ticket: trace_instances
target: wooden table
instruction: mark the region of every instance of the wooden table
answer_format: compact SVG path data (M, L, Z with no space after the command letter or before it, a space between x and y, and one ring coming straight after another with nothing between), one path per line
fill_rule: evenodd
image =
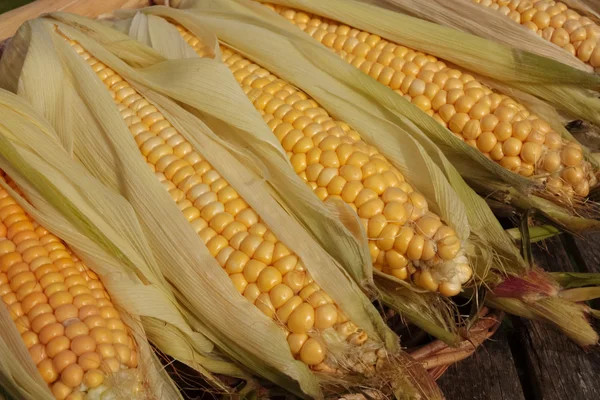
M448 400L596 400L600 399L600 351L593 349L586 352L549 326L515 317L508 317L493 338L480 347L474 355L452 367L442 376L438 382ZM554 271L600 272L600 232L577 238L566 234L548 240L541 246L534 246L534 256L537 262L547 270ZM597 309L600 304L592 304Z

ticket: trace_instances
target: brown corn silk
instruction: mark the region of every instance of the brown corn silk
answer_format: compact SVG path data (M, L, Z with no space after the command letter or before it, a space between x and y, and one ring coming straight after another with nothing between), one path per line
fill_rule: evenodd
M153 171L209 250L226 272L237 291L266 315L280 323L285 334L292 354L314 370L330 374L363 373L369 375L384 368L389 357L382 345L369 339L367 333L359 329L312 279L300 259L273 234L257 214L228 183L191 145L154 106L113 70L89 54L81 45L65 36L74 49L94 71L109 91L149 167ZM328 355L328 345L347 347L348 357L340 359ZM328 332L329 341L318 332Z
M521 25L536 33L537 35L569 52L583 62L595 68L600 67L600 47L598 43L600 36L600 28L594 20L582 15L564 3L551 0L540 0L536 1L524 0L471 0L478 4L496 11L506 16L516 23Z
M286 152L295 171L323 202L328 199L342 199L357 213L367 234L373 264L376 269L402 280L410 278L422 288L449 296L459 294L462 285L470 279L472 273L455 232L428 209L427 200L406 181L401 173L375 148L366 144L357 132L344 122L333 119L326 111L304 93L251 62L229 47L222 45L223 59L244 91L272 130ZM175 25L183 38L201 56L205 56L206 46L181 25Z
M508 96L497 93L478 81L471 75L450 67L435 57L384 40L377 36L328 19L283 6L266 4L271 8L347 61L403 96L446 128L455 136L481 152L487 157L508 170L525 177L531 177L544 184L546 189L568 203L572 197L585 197L598 182L592 165L584 159L583 151L579 143L566 141L545 121Z
M0 188L0 293L3 305L7 308L38 371L57 399L82 399L88 394L123 394L127 388L110 387L115 382L134 381L133 392L126 394L134 399L143 396L141 382L136 369L138 362L136 344L98 276L81 262L62 241L30 217L17 203L6 190ZM10 178L0 171L0 179L18 192L18 188Z

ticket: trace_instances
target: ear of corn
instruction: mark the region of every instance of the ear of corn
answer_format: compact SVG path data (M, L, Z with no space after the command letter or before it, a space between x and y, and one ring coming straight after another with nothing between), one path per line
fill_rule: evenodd
M137 366L137 351L133 339L98 277L67 249L59 239L37 224L24 212L6 191L2 190L0 194L3 204L1 211L3 223L0 227L2 251L2 268L0 293L40 374L56 398L63 399L72 394L72 398L83 397L87 390L93 390L103 385L105 377L128 368L134 370Z
M598 124L598 119L593 110L598 108L597 98L588 96L584 87L594 90L598 88L597 76L573 69L559 63L470 35L423 21L385 9L355 1L341 2L335 0L326 3L309 1L298 2L294 0L273 0L274 3L294 8L298 8L341 21L354 27L379 35L383 38L436 56L482 75L501 82L509 82L511 86L539 97L568 114L572 118L580 118ZM562 77L550 76L559 73Z
M473 0L477 4L495 11L530 30L539 36L561 48L585 63L595 68L600 67L600 48L597 43L600 36L600 27L591 19L582 15L573 9L569 8L567 4L550 0L537 1Z
M519 49L558 61L577 69L588 72L593 72L593 68L541 36L531 34L527 28L510 23L506 15L489 7L482 7L473 0L451 0L443 2L432 0L427 0L417 3L410 0L380 0L376 4L432 22L457 29Z
M210 6L192 9L182 13L188 18L193 14L195 21L186 25L187 30L194 31L199 26L212 29L219 35L220 40L269 70L302 88L321 104L327 104L328 109L348 122L362 134L372 132L377 127L378 136L368 135L369 140L385 154L393 154L394 161L398 162L397 154L389 150L393 143L384 141L382 137L394 137L395 133L390 132L373 117L378 112L370 103L362 101L362 94L345 90L339 82L343 82L350 87L359 87L367 92L372 91L380 95L381 101L388 107L394 105L391 100L395 93L388 94L388 89L382 90L371 80L335 58L333 54L317 48L307 39L276 20L273 26L270 21L273 17L267 17L268 11L254 3L236 2L240 7L231 2L212 2ZM580 344L597 342L597 335L586 321L585 311L577 313L576 319L571 319L573 306L554 296L545 304L530 305L511 298L494 297L494 304L518 315L543 319L554 324ZM474 205L466 210L475 232L481 238L489 238L495 250L514 257L513 249L505 247L501 238L506 236L492 218L484 221L486 214L485 207L478 207L479 198L466 188L447 161L426 139L423 144L438 161L462 198ZM517 254L514 262L505 266L513 273L527 279L529 271ZM418 137L418 131L404 120L397 117L396 123ZM492 272L486 277L495 285L503 279L501 273ZM164 9L148 9L143 12L155 15L162 15ZM168 17L179 22L178 14L171 11ZM258 146L252 146L255 153L264 156ZM269 43L268 51L264 50L264 43ZM258 73L268 76L260 67ZM576 320L576 329L570 324ZM332 74L327 77L323 70ZM317 64L322 70L312 67ZM251 36L254 40L243 40ZM184 31L183 37L189 39ZM251 74L242 78L247 79Z
M276 7L277 12L326 46L337 52L344 59L406 98L468 144L505 168L523 176L542 176L548 191L570 197L574 195L585 197L597 180L590 164L584 161L581 146L574 142L564 143L559 134L551 129L549 124L510 98L493 92L470 75L448 67L441 61L428 55L381 39L377 36L347 26L331 20L323 20L296 10Z
M262 182L249 173L214 140L202 123L149 89L140 89L141 82L152 82L164 76L158 68L139 75L96 43L65 24L53 19L51 24L40 23L55 43L61 57L65 57L75 78L70 83L82 89L88 85L97 91L74 90L71 94L83 96L85 106L78 108L77 113L88 113L95 122L99 112L112 117L103 119L101 127L92 126L110 138L110 143L117 152L118 163L104 157L112 151L82 159L91 171L101 171L99 177L116 189L123 183L110 180L122 174L136 189L125 194L136 210L148 209L177 216L173 222L140 212L150 243L162 250L166 243L176 248L157 255L166 277L185 296L182 301L210 328L210 336L225 352L260 374L296 392L292 379L297 381L304 392L316 397L320 395L315 376L307 368L324 373L319 380L336 388L338 382L355 381L396 394L429 391L436 397L437 390L425 375L417 376L418 386L406 372L403 359L391 334L368 301L315 244L275 202L268 194L260 197ZM80 137L75 137L74 154L86 154L90 149ZM200 73L203 63L189 63L189 70ZM74 21L103 29L100 25L73 17ZM261 208L270 210L264 219L254 209ZM291 238L296 238L300 244L287 248ZM320 283L325 271L332 281ZM229 164L231 170L216 170L213 165L222 167ZM339 304L360 306L342 310ZM216 296L207 302L205 291ZM167 235L162 231L166 227L175 230ZM133 58L143 59L142 54L133 52ZM103 162L110 172L98 168ZM67 22L71 17L57 16ZM226 329L233 323L238 329ZM88 128L83 134L93 136ZM73 133L61 130L66 137ZM143 190L154 190L150 196ZM233 179L236 189L228 183ZM47 107L44 112L53 114Z
M58 238L41 225L23 208L18 187L4 172L0 172L0 294L2 298L1 308L7 311L26 348L39 376L48 386L56 399L82 399L87 396L116 396L124 394L133 398L140 398L146 395L142 373L142 367L138 369L139 349L127 325L137 322L119 312L98 276L92 271ZM12 108L11 97L1 91L0 102L4 117L3 135L17 125L24 131L31 128L23 116ZM14 148L2 138L3 151L14 152ZM27 114L28 108L22 107L19 112ZM33 395L35 388L23 390ZM14 158L14 153L3 160ZM7 332L7 340L12 334Z
M349 125L331 118L327 112L314 101L282 80L267 72L231 49L223 47L223 60L228 66L246 94L253 98L253 102L284 148L296 173L305 181L322 201L329 199L340 199L348 204L358 215L369 238L369 246L373 264L376 269L402 280L411 277L419 286L431 291L440 291L441 295L450 296L458 294L462 285L471 278L472 273L461 251L461 243L454 230L441 221L439 216L429 211L426 199L409 184L399 170L395 168L374 147L369 147ZM182 36L189 36L189 31L179 26ZM204 48L196 47L200 57ZM446 269L455 275L445 275Z
M561 223L573 229L582 229L594 225L595 222L580 218L575 214L581 214L592 217L598 213L595 207L592 203L583 203L574 192L573 186L564 179L570 172L572 167L568 167L566 164L562 167L567 167L563 177L563 172L547 173L541 163L546 160L540 156L537 162L531 160L534 172L540 173L540 175L533 175L535 179L517 174L511 171L518 172L523 164L524 168L522 172L525 175L530 174L524 170L529 168L527 160L524 162L520 153L524 147L538 147L533 144L523 145L527 142L535 141L534 136L539 137L539 142L544 136L544 143L540 143L545 153L551 154L549 158L555 157L554 150L546 150L545 138L546 134L542 132L548 129L549 133L553 130L538 117L523 108L511 99L508 99L501 95L495 94L490 96L497 98L498 103L505 102L504 104L498 104L499 113L504 110L505 106L512 109L511 114L509 116L511 128L511 137L501 137L500 141L494 132L489 132L483 136L481 140L483 146L487 137L495 141L494 146L498 150L502 150L502 159L503 166L493 160L486 160L480 155L482 154L477 146L477 141L484 132L481 129L481 123L473 121L468 126L467 123L473 119L468 113L457 113L454 104L447 103L446 109L450 111L449 118L446 124L449 127L450 118L454 117L458 120L464 114L465 119L458 124L453 123L451 129L462 132L466 127L467 129L472 125L478 125L479 129L476 134L477 139L469 141L477 151L472 151L466 146L464 141L459 142L454 137L450 136L448 130L442 127L436 126L433 120L426 120L419 116L411 108L406 106L403 101L394 101L383 91L373 98L381 101L386 100L386 107L392 107L404 116L407 116L420 127L423 128L450 158L453 163L457 166L462 174L474 185L479 189L483 190L487 194L497 194L504 190L513 190L511 186L526 193L533 191L538 195L557 202L564 207L564 211L560 212L558 220ZM576 143L567 146L568 142L564 143L554 131L549 136L554 138L560 142L559 147L570 148L564 153L577 153L578 162L582 167L582 171L586 170L583 175L588 177L579 182L582 195L588 192L590 184L594 185L597 180L595 176L597 167L587 160L583 160L583 149ZM508 155L515 149L509 148L514 144L518 146L517 138L512 136L512 125L518 123L519 126L532 124L532 128L528 133L527 137L520 144L519 151L519 155L515 156ZM376 60L372 61L367 60L362 57L356 57L356 60L365 65L365 68L373 66L373 75L387 79L393 68L385 66ZM412 81L423 82L426 86L426 82L419 78L412 75L407 75L400 70L396 75L400 77L404 76L407 86L404 90L409 91L408 83L413 83ZM319 67L327 70L333 75L339 66L334 69L330 61L325 61L325 57L321 57L321 63ZM465 89L464 85L471 86L471 85L478 86L479 84L476 80L471 83L465 83L461 82L463 89L454 90L457 97L453 97L449 100L456 102L460 96L458 94L463 93ZM268 21L267 14L255 9L256 7L245 2L238 2L245 7L252 8L252 12ZM349 78L351 73L347 72L346 81L349 85L356 87L360 90L359 86ZM532 198L528 207L532 207L534 202L538 203L547 204L543 199ZM378 48L372 51L372 56L378 56L386 51ZM488 118L498 118L499 132L503 126L509 127L507 124L500 124L500 119L496 116L494 110L494 115ZM373 35L373 40L377 40L381 47L388 43L377 38L377 36ZM468 154L474 164L467 163L463 154ZM486 176L476 165L483 167L491 174ZM507 141L507 148L508 154L504 158L504 141ZM315 48L309 50L302 50L314 53L310 57L317 57ZM420 96L419 99L428 100L425 95L418 95L418 92L414 92L415 96ZM448 102L448 91L440 88L441 94L445 94ZM406 60L396 56L392 52L391 56L396 57L402 63L406 63ZM345 35L341 35L338 44L342 43ZM536 188L542 182L546 187L540 190L539 186ZM337 3L328 3L327 10ZM337 37L336 33L329 33L329 40L332 35ZM471 79L470 75L466 74L464 79ZM494 153L495 158L499 158L500 153ZM274 23L279 26L280 22L277 19ZM484 90L480 86L474 91ZM429 109L429 113L433 114L435 110ZM552 205L548 204L546 208L554 208ZM492 157L490 153L486 155L488 159ZM536 122L536 129L533 128L533 122ZM537 129L540 124L546 127ZM400 90L403 94L401 86L395 90ZM310 31L317 30L313 26ZM289 34L295 36L290 29ZM351 42L354 43L355 38L351 38ZM345 29L350 30L350 28L344 25ZM302 25L308 30L310 27ZM457 76L464 76L461 72ZM393 83L390 79L390 82L385 81L389 84ZM560 150L561 155L555 154L559 157L563 154ZM339 50L344 54L343 48ZM401 45L398 49L404 49ZM382 71L386 68L386 74ZM410 93L404 96L410 97ZM349 55L350 59L355 56ZM438 118L439 122L444 119ZM409 65L415 64L411 61ZM439 65L435 68L442 68ZM338 24L331 25L337 27ZM516 132L517 137L520 132ZM557 194L552 194L552 192L557 192ZM526 148L525 153L529 152ZM496 125L493 130L496 131ZM473 107L477 108L474 103ZM297 38L293 40L301 40ZM469 92L472 90L467 88ZM238 39L231 39L235 41ZM391 44L389 46L396 46Z
M49 246L56 248L56 252L32 261L30 269L37 268L33 275L46 273L28 296L21 301L21 308L31 308L25 303L28 298L37 296L40 305L33 305L32 310L47 311L42 303L52 308L52 299L57 296L72 303L55 306L53 314L64 327L64 338L57 337L44 344L36 331L22 334L33 340L38 337L37 342L28 342L29 347L42 342L39 358L52 360L56 351L48 348L52 343L64 346L68 340L70 344L63 358L73 352L82 363L86 359L73 348L80 341L84 344L93 345L89 336L108 332L106 338L98 336L95 351L103 350L108 358L113 353L118 357L115 348L125 355L126 349L120 346L130 344L118 330L123 328L122 324L108 330L106 320L101 318L100 311L115 312L109 301L118 304L120 315L125 325L133 328L141 370L136 376L143 379L144 391L138 394L146 399L149 392L159 398L179 398L179 394L170 380L162 375L164 370L145 341L146 334L163 353L171 355L203 373L211 384L223 390L225 386L211 375L205 368L230 375L244 377L244 373L221 357L214 355L214 346L204 337L190 328L178 310L174 299L157 268L130 207L121 197L110 192L81 169L58 144L56 135L46 121L42 120L26 103L15 96L0 90L0 107L3 117L0 139L0 168L10 173L32 202L32 206L16 194L1 180L8 212L18 210L29 215L37 230L29 234L37 237L42 228L38 223L55 228L71 245L103 278L106 290L102 291L95 286L102 285L93 273L84 268L80 280L68 263L69 259L59 259L44 265L44 260L67 251L77 267L83 268L83 262L79 260L54 236L46 231L39 239L44 249ZM105 395L130 396L127 392L126 371L111 376L99 352L101 372L106 372L106 379L102 386L92 391L98 395L109 388ZM70 312L82 301L87 303L79 307L81 312L91 312L89 322L83 315L63 320L57 314ZM98 330L90 326L87 335L77 335L72 330L79 327L83 330L87 323L98 323ZM92 297L98 290L98 295L109 292L116 301ZM44 156L39 158L35 149L31 147L34 142L44 150ZM52 379L52 370L44 360L45 372L46 379ZM168 343L159 342L168 330L173 332ZM107 225L108 221L117 221L120 225L118 232ZM25 239L24 245L33 243L35 238ZM90 285L94 286L87 295L84 288ZM97 305L97 301L107 303L102 309ZM53 278L57 281L48 285L44 282ZM57 390L68 390L57 383ZM75 390L72 399L82 394ZM162 329L152 329L158 323ZM55 289L58 295L48 292ZM39 172L32 166L39 166ZM44 303L43 296L49 297ZM12 188L15 182L9 181Z

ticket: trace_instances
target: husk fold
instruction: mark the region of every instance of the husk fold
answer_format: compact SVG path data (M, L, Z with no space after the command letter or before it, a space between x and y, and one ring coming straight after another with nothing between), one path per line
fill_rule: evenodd
M457 334L452 307L441 299L436 302L424 302L407 287L405 282L395 280L397 288L393 291L403 300L387 303L401 312L415 324L451 344L458 342L459 338ZM272 153L271 147L279 149L278 159L283 150L273 135L261 119L256 121L257 129L247 130L236 136L227 136L228 140L235 141L242 146L249 147L259 154L262 162L269 166L269 181L279 192L283 191L282 198L296 201L299 195L298 188L307 189L304 184L290 186L285 183L299 180L286 159L276 160ZM363 248L367 241L354 213L345 204L326 202L325 207L332 213L330 218L339 223L340 218L352 232L356 246ZM372 267L370 257L367 255L361 259L353 259L347 269L366 291L381 294L381 288L375 288L372 282ZM173 19L185 24L193 31L198 29L200 24L187 21L191 16L176 10L164 8L147 9L149 14L146 22L140 25L151 27L157 18L154 14ZM298 213L307 226L317 226L311 232L324 231L318 226L328 222L309 209L307 212ZM331 254L342 254L346 253L341 244L334 240L335 236L320 236L327 240L326 245ZM168 31L161 30L162 26L156 26L153 34L143 34L138 31L130 31L131 37L161 37L169 35ZM466 222L461 214L461 210L454 206L445 205L444 206L456 213L457 217L455 224L465 231ZM414 162L423 162L418 157L425 157L425 169L433 169L433 178L442 181L444 180L434 166L427 166L427 156L413 156ZM305 200L315 208L324 206L309 190ZM419 154L418 147L410 137L406 153ZM150 41L156 49L165 54L170 50ZM185 104L194 105L203 99L191 98ZM133 19L139 21L143 16L139 14ZM245 95L239 101L247 102ZM281 173L281 178L273 175ZM463 234L468 237L468 230ZM169 29L176 32L173 26ZM233 79L232 84L238 85ZM281 162L278 166L274 161ZM429 187L429 191L435 190Z
M460 30L516 48L545 57L549 58L586 72L593 72L594 69L566 51L537 35L522 25L512 22L504 15L495 10L479 5L470 0L427 0L416 2L412 0L367 0L370 3L456 29Z
M114 230L96 230L110 246L98 245L88 237L89 231L83 220L65 218L64 210L72 207L74 203L81 203L85 207L90 207L90 200L69 180L82 172L77 170L61 173L65 154L58 154L62 150L57 147L56 135L46 122L25 102L13 94L0 89L0 111L2 118L0 125L0 168L8 174L25 194L28 200L20 196L2 180L0 184L31 217L64 240L101 278L114 303L124 311L122 315L137 343L140 357L139 377L144 382L149 398L179 399L180 394L149 347L141 320L159 320L185 329L185 325L168 293L161 293L162 277L156 277L148 260L141 259L122 235ZM13 322L4 307L0 307L0 323L3 336L0 345L5 360L12 361L0 364L3 385L18 398L53 399L46 383L41 379ZM88 195L101 203L111 197L95 180L87 183ZM46 147L49 157L43 158L26 145L33 140L41 140ZM119 199L113 196L111 200L115 209L112 218L121 212L125 223L128 210ZM132 271L133 259L139 266L138 272L149 282L145 285ZM43 175L34 170L35 167L48 172ZM124 230L134 231L133 227L123 224ZM96 216L99 226L104 223L103 218ZM56 190L55 183L60 184L64 192ZM62 156L63 160L59 160L55 156Z
M213 30L222 42L306 92L334 116L351 124L367 142L375 146L405 174L408 180L428 197L432 208L469 240L466 247L475 265L479 279L485 279L486 284L494 285L500 282L504 273L515 275L525 275L529 269L507 235L502 229L487 206L464 182L454 168L440 151L417 126L393 109L397 95L389 92L339 59L327 49L315 44L292 26L257 3L244 1L214 2L195 1L186 18L197 18L194 24L183 22L178 16L185 14L169 11L169 18L177 21L193 32L199 27ZM597 338L583 317L576 325L582 324L590 343L595 343ZM153 7L142 12L153 15L166 15L164 7ZM546 318L559 325L569 324L564 315ZM252 150L262 161L267 156L254 144ZM382 274L377 274L377 279L394 280ZM391 293L384 290L381 294L383 298ZM455 221L465 221L469 221L461 226ZM382 102L387 108L378 103L375 98ZM297 215L305 221L307 216ZM520 307L528 308L522 301ZM422 118L415 112L415 119Z
M378 35L389 40L436 56L493 80L508 84L545 100L555 107L564 111L574 118L585 119L596 124L600 123L600 118L596 110L600 109L600 99L589 90L596 92L600 89L600 77L541 56L497 43L463 32L428 22L380 7L354 0L331 0L324 2L317 0L274 0L269 2L301 9L342 22ZM193 4L195 0L184 0L184 4Z
M256 127L260 117L249 103L233 103L232 98L244 96L224 65L209 59L166 60L154 51L99 23L67 14L53 14L48 17L27 23L11 43L10 54L0 65L2 84L30 101L58 132L62 146L107 188L123 197L134 212L140 227L140 234L148 244L160 270L171 287L192 328L205 336L225 354L255 373L299 395L319 398L330 383L328 376L316 376L302 363L293 359L280 328L237 293L224 273L140 156L136 144L104 86L87 65L54 30L57 26L61 33L78 42L89 52L118 73L155 105L196 150L203 155L258 213L281 240L303 259L313 277L355 323L369 334L372 340L383 342L393 356L391 385L399 399L418 394L427 398L440 398L439 391L423 369L398 349L397 338L385 325L375 309L350 277L278 203L277 193L271 193L263 175L269 169L240 146L223 141L212 131L242 131ZM327 231L341 239L346 235L350 254L359 255L364 251L340 223ZM194 103L197 119L166 96L184 103L187 98L202 98L199 93L212 93L205 99ZM311 207L309 191L305 199L299 195L296 208ZM272 156L286 160L277 148L271 148ZM41 66L45 71L43 82L39 82ZM342 386L352 385L342 379ZM76 208L77 212L94 212ZM269 129L262 124L258 129Z

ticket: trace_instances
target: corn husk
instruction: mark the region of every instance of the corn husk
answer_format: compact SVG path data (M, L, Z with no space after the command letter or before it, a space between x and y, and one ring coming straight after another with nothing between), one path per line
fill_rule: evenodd
M394 302L393 307L400 311L415 324L449 343L455 343L459 340L454 323L452 308L441 299L437 299L440 307L432 308L436 301L429 302L417 301L417 297L404 287L395 289L395 293L401 297L402 301ZM280 165L273 163L270 146L279 149L280 154L285 154L269 129L265 130L262 120L257 122L260 126L237 137L227 137L228 140L239 142L243 146L249 146L261 153L261 161L269 164L270 180L275 188L286 191L280 196L296 201L298 186L290 187L284 184L285 181L295 181L299 179L290 167L286 159L282 160ZM359 224L355 213L342 204L332 204L328 202L325 206L334 213L333 218L336 222L342 219L361 241L358 243L366 243L366 238ZM133 37L156 37L163 38L173 32L178 36L178 41L184 43L173 26L163 28L157 21L163 19L150 14L145 22L137 22L142 18L142 14L138 14L131 24L132 28L138 24L154 28L154 34L142 34L137 30L131 33ZM351 265L357 265L357 270L348 269L356 280L368 291L375 291L381 295L379 289L372 289L372 267L370 261L368 254L363 261L353 261ZM182 22L188 16L180 11L163 8L159 10L161 15L171 18L176 18L182 14ZM343 254L345 250L339 248L339 243L330 240L326 245L332 254ZM457 207L450 207L458 216L455 225L462 228L467 225L464 217L457 212ZM303 213L297 215L308 215L311 219L305 223L309 226L323 223L322 218L314 218L311 214ZM415 149L414 140L409 138L406 153L419 154L419 150ZM317 207L322 207L321 202L309 191L307 199ZM413 156L412 160L416 163L422 162L418 157L425 157L425 168L429 168L426 163L433 164L424 156ZM433 165L434 179L445 181ZM198 104L201 99L193 99L195 103L186 103L197 107L206 107ZM248 102L245 96L240 90L239 102ZM156 49L161 49L160 44L168 42L152 43ZM281 178L272 176L274 171L282 173ZM323 230L318 226L310 231L318 232ZM192 29L200 25L188 23L186 23ZM170 49L179 47L176 42L169 47ZM172 95L179 100L176 89ZM165 49L161 51L164 55L171 50ZM238 87L238 83L232 80L232 84ZM269 147L259 145L262 143L269 144ZM303 191L306 185L301 184ZM410 303L409 298L416 301ZM405 282L398 281L403 286ZM468 230L464 235L468 237ZM363 277L369 277L368 281ZM183 53L180 58L185 57ZM440 330L440 326L445 328Z
M596 91L600 89L600 77L543 57L468 34L379 7L354 0L334 0L323 2L316 0L274 0L270 3L280 4L309 11L379 35L389 40L436 56L491 79L507 84L543 99L575 118L588 120L596 124L600 123L600 119L596 110L600 109L600 100L590 90ZM188 4L195 0L182 0Z
M258 3L242 3L263 24L271 24L280 34L284 35L298 47L300 53L299 57L305 57L311 61L311 68L318 68L342 81L348 86L364 95L369 101L378 102L382 113L393 113L396 125L398 120L408 120L418 126L442 151L452 164L470 184L487 196L496 196L498 188L512 188L524 194L525 198L531 198L530 204L524 204L526 208L547 204L536 200L540 198L548 198L554 201L561 201L545 191L538 181L520 176L509 171L484 156L480 152L448 133L447 129L438 124L409 102L399 96L395 92L366 76L351 66L343 66L344 62L340 60L334 60L337 56L318 50L316 46L309 43L317 43L284 19L268 10L262 10ZM595 218L600 214L597 205L586 201L560 202L562 211L557 217L559 223L572 230L597 228L600 224L596 221L588 221L584 218ZM207 2L196 0L187 3L199 11L209 14L214 6ZM299 85L297 76L290 73L290 81ZM412 134L423 144L423 140L409 129L408 131ZM327 8L338 3L337 1L328 2ZM312 4L310 0L302 6L308 8L307 4ZM496 197L503 201L507 198ZM310 93L315 98L317 93ZM281 74L286 71L277 71Z
M399 399L419 395L425 398L440 398L438 389L423 369L398 349L397 337L387 328L375 309L350 277L278 203L260 174L269 170L243 148L222 141L211 129L209 123L221 130L248 129L259 116L249 103L235 104L237 120L229 121L232 105L227 103L236 93L223 77L230 77L225 66L212 60L189 59L184 62L167 61L158 54L121 34L98 23L67 14L54 14L46 18L29 22L15 36L1 63L2 84L32 102L33 106L48 119L58 133L62 146L96 178L111 190L123 196L134 210L141 229L140 235L148 242L162 274L169 283L179 302L186 310L192 327L203 334L229 357L253 372L301 396L322 398L324 388L354 385L352 381L314 374L302 363L293 359L283 333L277 325L236 292L231 282L146 164L109 94L93 72L55 30L78 42L95 57L111 67L154 104L199 153L203 155L256 211L277 236L304 261L313 278L331 296L347 315L375 341L385 344L392 357L388 385ZM205 105L206 124L163 95L176 93L184 98L200 92L203 84L215 95ZM78 30L100 33L103 45ZM359 383L370 390L368 381ZM40 82L42 68L44 79Z
M600 3L596 0L564 0L563 2L570 8L571 8L593 20L596 22L600 22Z
M277 75L304 90L336 117L349 123L361 133L366 141L380 149L407 177L417 188L428 196L433 209L452 225L452 220L456 221L458 207L463 208L470 229L468 249L480 276L485 277L486 284L494 284L503 279L497 273L503 269L510 274L527 274L528 268L507 236L484 203L462 180L456 171L440 151L424 135L415 125L398 114L391 116L363 93L380 90L359 73L354 74L352 69L327 50L315 45L296 31L288 29L289 23L283 21L274 25L259 17L269 10L255 3L242 1L193 3L201 8L190 10L186 18L196 17L196 23L185 23L179 17L182 13L159 7L143 10L145 14L165 16L182 24L193 33L195 28L212 29L222 41ZM390 296L402 299L389 285L379 283L381 297L389 300ZM553 316L553 323L568 324L569 315ZM426 161L427 168L416 168L416 155ZM388 276L377 274L378 283L381 279L401 284ZM416 142L404 134L400 136L399 131L407 132L422 141ZM589 333L587 323L583 317L578 323L586 325L581 329ZM424 182L424 171L429 171L429 179L436 183ZM330 67L323 67L324 63L319 61L329 56ZM593 334L588 337L589 343L596 343L597 337ZM261 154L261 150L253 145L252 150L257 154ZM327 72L335 70L336 80ZM297 215L301 219L306 220L305 215ZM466 227L457 227L460 233ZM496 272L488 273L494 267ZM278 143L272 139L274 147ZM357 86L364 90L353 89ZM266 154L259 157L264 160ZM439 312L443 307L436 307ZM358 82L355 86L351 82Z
M471 0L428 0L416 2L412 0L368 0L369 3L383 7L466 32L522 50L552 59L575 68L588 72L593 72L593 68L559 47L537 35L522 25L512 22L504 15L495 10L477 4Z
M107 246L97 246L89 237L84 221L65 219L61 209L66 209L79 202L90 204L92 199L100 203L110 200L115 211L111 217L121 217L126 222L131 209L124 206L122 200L103 191L96 180L87 183L87 193L81 193L69 183L69 176L61 174L60 167L65 167L64 158L43 160L26 145L27 141L39 139L43 141L49 154L57 151L56 134L21 98L0 89L0 112L3 116L0 126L0 169L8 173L27 196L27 200L17 194L5 182L0 181L3 188L39 223L66 241L79 257L100 276L115 305L121 309L125 320L137 342L140 354L140 377L145 383L150 398L178 399L180 395L149 346L141 319L160 320L164 325L168 324L190 331L168 294L161 292L160 287L164 284L162 276L156 277L148 261L140 258L121 233L113 230L95 231L101 234ZM53 398L46 384L38 373L16 328L6 309L1 306L0 315L0 326L3 333L0 342L4 361L0 365L2 383L16 398L47 399ZM72 195L69 201L54 189L53 183L59 183L65 188L64 192ZM198 340L198 347L203 347L203 337L191 334L187 341ZM41 169L48 170L47 177L33 171L30 165L37 165ZM47 184L46 198L42 198L41 185ZM139 276L143 276L147 283L143 283L132 269L135 264ZM135 226L122 225L135 235ZM81 171L70 171L70 176L76 176ZM103 217L96 216L100 225L104 223ZM210 347L204 346L206 352L210 353ZM138 240L138 245L145 244Z

